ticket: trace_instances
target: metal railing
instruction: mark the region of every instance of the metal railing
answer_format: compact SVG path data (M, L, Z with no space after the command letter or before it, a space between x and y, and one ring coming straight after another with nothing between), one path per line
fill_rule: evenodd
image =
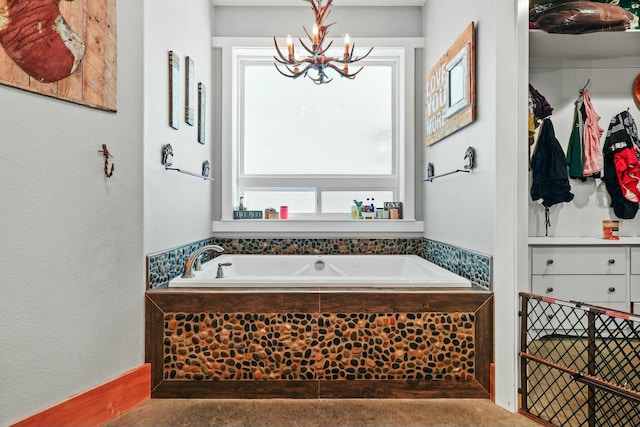
M549 426L640 426L640 316L576 302L564 301L525 293L521 293L521 350L520 354L521 382L521 412L531 418Z

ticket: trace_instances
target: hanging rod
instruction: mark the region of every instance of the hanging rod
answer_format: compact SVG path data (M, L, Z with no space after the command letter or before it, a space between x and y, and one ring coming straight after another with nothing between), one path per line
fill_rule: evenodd
M471 170L462 169L459 169L445 173L433 176L429 176L429 177L423 180L423 182L431 182L436 179L442 177L461 172L464 173L469 173L470 171ZM430 166L433 163L429 163Z
M214 181L214 178L210 178L210 165L208 160L205 160L202 165L202 172L199 174L178 168L173 168L173 149L170 144L166 144L163 148L163 153L162 162L166 170L176 171L184 174L199 178L210 181Z
M474 166L474 149L469 146L465 152L463 169L458 169L448 172L437 175L434 174L434 166L432 162L428 163L427 168L427 178L422 180L424 182L431 182L436 179L442 177L450 175L457 173L470 173Z
M214 178L213 178L192 172L183 170L179 168L177 168L165 167L165 170L177 171L178 172L195 177L210 181L214 181Z

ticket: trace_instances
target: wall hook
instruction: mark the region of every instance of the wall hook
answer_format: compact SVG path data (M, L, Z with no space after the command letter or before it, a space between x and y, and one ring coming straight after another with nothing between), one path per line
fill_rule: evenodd
M582 94L583 93L590 83L590 79L589 78L583 88L578 91Z
M110 163L111 167L109 168L110 159L114 157L109 153L106 144L102 144L102 150L97 151L104 156L104 173L106 178L111 178L114 172L115 166L113 162Z

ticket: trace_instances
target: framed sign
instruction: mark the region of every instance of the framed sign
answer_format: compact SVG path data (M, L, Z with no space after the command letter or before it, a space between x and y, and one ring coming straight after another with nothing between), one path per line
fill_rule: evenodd
M430 145L441 140L460 129L475 121L475 35L474 22L469 25L426 76L425 81L425 144Z

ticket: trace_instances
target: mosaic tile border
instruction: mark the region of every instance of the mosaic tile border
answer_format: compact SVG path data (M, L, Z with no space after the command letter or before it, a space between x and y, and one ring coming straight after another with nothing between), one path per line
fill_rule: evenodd
M424 258L431 262L470 280L476 285L490 291L492 287L492 268L493 260L491 256L486 255L460 248L440 242L427 239L424 239L423 248Z
M169 281L182 274L186 260L192 252L206 245L215 244L221 246L229 253L256 254L363 254L414 254L422 257L422 238L385 238L373 239L349 238L306 239L302 238L288 239L220 239L214 237L180 246L164 251L160 251L147 256L147 289L154 289L167 286ZM218 255L209 251L203 261L207 261Z
M221 239L212 237L148 255L147 256L147 289L154 289L167 286L170 280L182 274L186 259L194 251L206 245L215 244L222 246L228 253L259 254L412 254L420 256L444 268L470 280L476 285L491 290L492 257L424 238L387 238L373 239L349 238L306 239L302 238L290 239ZM205 255L204 262L216 257L216 253L210 252Z

